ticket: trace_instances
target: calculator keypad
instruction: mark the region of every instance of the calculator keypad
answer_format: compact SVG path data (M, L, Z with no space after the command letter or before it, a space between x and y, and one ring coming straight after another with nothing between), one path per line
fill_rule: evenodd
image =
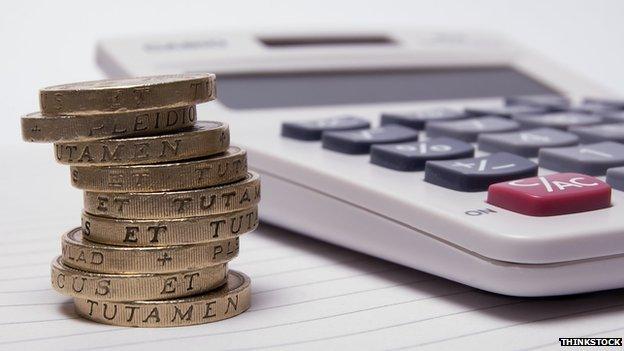
M567 98L556 96L520 96L506 98L503 107L474 107L463 110L448 108L425 109L421 111L382 113L379 127L372 128L367 119L351 116L346 116L303 122L286 122L282 124L282 136L302 140L321 140L323 148L347 154L370 154L370 163L392 170L408 172L424 172L424 181L446 188L466 192L489 191L487 202L516 212L536 216L549 216L604 208L610 204L606 195L612 188L624 191L624 100L586 99L579 105L572 105ZM552 171L573 173L556 173L537 177L538 167L529 157L539 157L539 166ZM475 148L471 143L478 142L478 149L491 154L474 158ZM607 184L593 177L606 174ZM419 141L419 130L427 132L425 139Z
M385 145L372 145L370 162L383 167L401 171L419 171L423 170L427 161L434 160L442 160L472 157L474 154L474 147L470 144L458 140L442 137L430 139L426 141Z
M402 113L382 113L381 118L381 124L382 126L395 124L404 126L418 130L423 130L427 122L434 121L445 121L466 118L466 114L463 112L455 109L445 108L436 108L427 110Z
M575 126L583 126L599 124L603 121L603 118L597 115L592 115L570 112L560 112L556 113L551 113L543 115L515 116L514 119L521 124L523 128L528 128L547 127L565 130Z
M608 169L613 167L624 166L624 144L613 142L600 142L602 143L589 144L567 147L544 149L540 150L539 155L539 166L557 171L569 171L593 175L604 175Z
M504 133L481 134L478 138L479 149L488 152L497 152L504 151L526 157L536 157L540 148L576 145L579 141L579 137L574 134L550 128L539 128L529 130Z
M509 153L501 152L482 157L461 159L442 161L430 161L426 163L425 170L425 181L444 187L460 191L474 192L487 190L488 186L495 183L521 178L533 176L537 174L538 167L535 163L525 158Z
M372 145L377 144L397 143L418 140L418 132L410 128L394 125L389 125L382 127L352 131L328 132L323 133L322 138L322 147L326 149L348 154L365 154L369 152Z
M443 122L432 122L426 125L426 132L429 137L442 137L442 136L454 138L468 142L475 142L479 134L488 133L513 131L519 129L519 123L502 117L480 117L455 121Z
M559 173L551 175L521 179L491 185L488 190L487 202L496 206L515 212L533 216L550 216L589 211L605 208L611 206L611 187L598 179L583 174L573 173Z
M314 140L320 140L323 132L332 131L337 131L354 130L370 128L370 124L368 120L362 118L350 116L341 116L337 117L316 120L299 122L284 122L282 125L281 135L285 137L301 140L313 141Z

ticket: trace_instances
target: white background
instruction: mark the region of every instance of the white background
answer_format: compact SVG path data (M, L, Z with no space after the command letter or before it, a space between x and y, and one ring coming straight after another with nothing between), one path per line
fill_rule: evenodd
M302 2L292 0L272 1L184 1L180 0L106 1L2 1L0 5L0 89L2 118L5 122L0 130L0 144L20 143L19 115L37 110L37 88L49 85L101 78L102 74L94 63L94 49L96 41L101 38L129 35L237 29L307 28L408 26L461 29L483 29L504 34L611 88L617 93L624 95L624 71L623 67L624 47L624 1L574 1L570 0L544 1L515 1L487 0L455 1L448 0L422 1L355 1L321 0Z

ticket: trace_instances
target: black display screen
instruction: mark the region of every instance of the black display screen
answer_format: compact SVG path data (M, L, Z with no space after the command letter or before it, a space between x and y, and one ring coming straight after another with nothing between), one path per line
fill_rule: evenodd
M539 95L558 94L555 90L510 67L472 67L466 68L414 69L361 71L277 73L268 73L225 75L218 75L218 100L226 106L233 109L249 109L350 104L403 102L430 100L497 97L517 95Z
M260 42L269 47L291 47L314 46L333 46L356 45L365 45L369 46L374 45L392 45L397 43L395 41L385 36L376 35L374 36L341 36L319 37L299 37L277 38L260 38Z

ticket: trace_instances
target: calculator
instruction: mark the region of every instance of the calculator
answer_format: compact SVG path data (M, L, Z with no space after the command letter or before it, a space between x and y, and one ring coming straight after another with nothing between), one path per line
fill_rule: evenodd
M314 32L204 33L102 40L97 47L97 62L108 76L119 77L204 71L217 73L218 101L198 106L198 118L228 121L234 143L247 149L251 168L261 174L263 190L261 220L306 235L488 291L515 296L546 296L570 294L624 287L624 143L624 102L602 87L517 44L488 33L388 30Z

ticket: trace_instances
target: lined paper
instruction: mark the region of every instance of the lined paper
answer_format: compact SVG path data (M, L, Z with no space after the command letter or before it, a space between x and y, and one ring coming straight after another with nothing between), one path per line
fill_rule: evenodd
M70 187L68 170L54 163L51 150L16 147L13 156L3 161L6 165L2 181L5 198L1 210L2 244L0 248L0 349L127 350L311 350L327 349L354 350L446 350L469 349L550 350L559 349L558 337L624 336L624 289L567 297L535 299L508 297L484 292L434 276L314 240L265 224L257 231L241 238L241 253L231 266L248 274L252 280L252 308L240 316L217 323L180 328L142 329L107 326L87 321L76 316L70 299L51 290L49 280L49 262L60 253L60 234L79 224L80 192Z

